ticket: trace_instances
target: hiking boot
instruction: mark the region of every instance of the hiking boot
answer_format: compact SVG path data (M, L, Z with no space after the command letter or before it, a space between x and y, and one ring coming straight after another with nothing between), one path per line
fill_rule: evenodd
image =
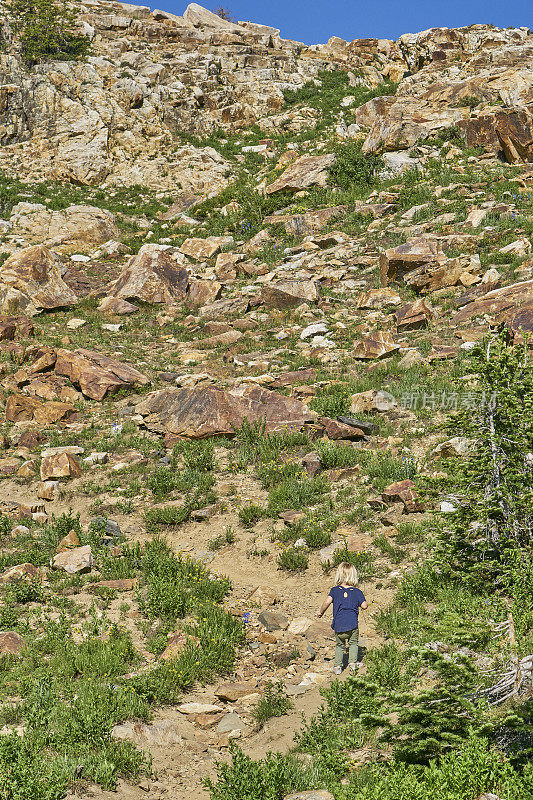
M348 668L352 674L354 674L358 672L358 663L349 663L348 666Z
M342 672L342 666L335 666L333 669L333 673L337 675L340 675Z

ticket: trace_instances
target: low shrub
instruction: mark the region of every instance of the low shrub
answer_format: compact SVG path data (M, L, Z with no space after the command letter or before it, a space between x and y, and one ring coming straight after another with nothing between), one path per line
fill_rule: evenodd
M328 490L328 484L326 480L323 476L318 476L314 478L309 478L304 475L300 478L296 477L287 479L272 488L269 493L267 511L270 516L276 516L281 512L288 509L295 510L306 509L318 501Z
M308 566L308 556L302 548L290 547L283 550L279 555L277 560L280 568L289 571L297 572L306 570Z
M253 716L259 727L262 727L267 720L271 718L283 716L292 707L292 703L288 697L284 693L282 682L274 683L270 682L266 685L264 693L253 712Z
M362 154L362 142L355 140L337 146L335 150L335 160L329 169L329 182L344 189L350 189L356 186L365 188L373 185L376 181L378 171L384 167L383 159L375 154Z
M238 518L243 527L250 528L254 526L264 515L264 510L259 506L251 502L250 502L245 505L241 506L238 511Z

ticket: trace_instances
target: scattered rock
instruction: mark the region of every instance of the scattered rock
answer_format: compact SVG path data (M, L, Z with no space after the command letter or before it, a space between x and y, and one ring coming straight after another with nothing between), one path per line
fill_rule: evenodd
M68 307L77 303L77 297L62 279L58 259L45 246L38 245L24 248L9 257L0 267L0 311L9 314L23 313L32 316L42 311Z
M258 620L263 627L268 631L284 630L288 628L289 624L288 618L281 612L265 610L258 615Z
M361 295L358 300L357 307L362 310L372 310L384 308L390 306L396 306L402 303L399 293L396 290L388 287L373 289Z
M397 351L401 346L394 342L392 336L387 332L377 331L370 335L362 337L361 341L357 343L353 351L353 357L357 359L371 360L385 357Z
M420 299L399 308L396 312L397 331L404 331L427 328L430 321L434 320L437 315L434 309L426 299Z
M245 723L242 720L235 712L225 714L216 727L217 733L221 734L228 733L235 731L243 731L246 727Z
M66 536L62 538L56 550L56 553L59 553L81 547L81 542L79 538L77 533L72 529Z
M55 569L59 569L71 574L77 574L86 572L90 572L93 562L92 551L89 545L84 546L68 550L58 554L54 557L51 566Z
M385 251L380 257L380 265L382 286L386 287L388 283L398 281L411 271L424 266L444 263L447 260L437 239L421 236L409 240L403 244Z
M224 701L229 702L234 702L243 697L253 694L257 692L257 687L255 683L245 683L227 682L220 685L214 691L215 696Z
M280 280L270 282L263 285L261 291L261 298L264 304L269 307L279 309L294 308L306 303L313 303L317 301L319 296L319 290L317 282L310 280Z
M42 425L46 425L55 423L66 420L76 412L75 408L70 404L57 401L51 401L45 402L37 398L22 394L13 394L8 397L5 412L6 420L14 423L26 421L33 421Z
M252 591L248 597L248 599L263 606L268 605L274 605L279 602L279 598L275 591L268 587L257 587Z
M187 715L208 714L217 714L225 709L217 705L206 703L190 702L182 704L177 707L177 710L183 714Z
M287 628L288 632L294 635L301 635L305 634L314 621L305 617L293 619L290 623Z
M136 744L142 747L181 745L183 741L178 725L170 720L162 719L149 724L140 722L125 722L115 726L111 731L111 735L114 739L119 740L133 741Z
M5 655L19 655L24 647L24 640L20 635L12 631L7 631L5 632L0 632L0 654Z
M281 191L296 192L311 186L317 186L324 187L327 185L328 173L328 169L333 163L336 157L332 154L312 156L305 156L298 158L284 170L282 174L273 183L266 187L266 193L270 194Z
M357 393L351 396L350 408L350 412L354 413L383 412L391 411L397 404L395 398L387 392L380 390L368 390L368 391Z
M180 252L198 261L202 261L210 258L219 253L221 248L233 243L233 238L230 236L211 236L204 239L198 238L189 238L184 241L180 248Z
M110 579L88 584L87 588L89 592L94 592L101 589L119 592L126 592L131 591L136 588L137 582L135 579Z
M431 451L431 456L435 458L443 457L448 458L458 457L463 458L469 455L475 446L475 442L473 440L463 437L455 437L440 444Z
M121 389L144 386L149 383L150 379L129 365L93 351L82 349L74 351L58 349L55 367L55 373L67 376L74 385L78 387L85 396L95 400L102 400L105 396Z
M41 462L40 473L41 481L46 481L50 479L67 478L77 478L82 476L82 468L76 458L68 453L59 453L61 454L52 455L44 457Z
M18 583L22 581L40 582L41 578L39 570L31 563L24 563L9 568L0 575L0 584Z
M23 238L32 244L46 244L50 246L68 246L69 251L85 245L100 244L119 237L114 215L108 211L95 206L81 205L70 206L63 210L50 210L40 204L24 203L13 206L11 221L13 226L12 233Z
M126 301L139 301L157 304L179 302L185 299L189 281L189 276L187 270L176 263L165 246L156 244L142 245L137 255L131 257L121 272L117 280L108 291L108 297L104 300L110 304L112 299Z

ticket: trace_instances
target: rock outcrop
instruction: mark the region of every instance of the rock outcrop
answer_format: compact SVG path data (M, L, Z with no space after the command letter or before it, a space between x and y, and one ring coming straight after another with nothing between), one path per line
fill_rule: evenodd
M498 29L485 24L456 29L440 28L401 36L398 40L358 39L348 42L333 36L327 43L311 46L282 38L278 29L249 22L230 23L196 4L190 4L182 16L138 6L96 0L79 11L80 27L92 37L92 54L83 62L47 62L26 70L15 50L8 47L0 57L0 167L12 174L53 177L82 184L141 185L167 191L179 184L184 192L204 196L224 189L232 170L229 164L214 147L185 144L180 132L202 136L219 127L234 130L259 121L265 130L285 124L294 129L313 122L314 108L281 113L284 91L316 78L320 69L341 69L358 73L367 85L375 86L387 80L399 83L397 94L375 98L357 111L357 125L366 132L364 152L405 149L441 128L459 125L470 144L480 145L510 161L533 159L531 100L533 88L533 37L527 28ZM268 188L272 192L306 183L305 170L295 177L293 167Z
M231 435L242 426L245 419L250 423L264 422L266 431L281 430L288 427L299 430L305 422L313 420L314 415L303 403L293 398L287 397L253 384L248 384L225 390L215 387L200 387L177 389L164 389L149 395L136 406L136 412L145 418L145 425L153 430L170 433L180 437L195 439L221 434Z
M58 258L42 244L22 249L8 258L0 268L0 308L3 313L12 314L24 313L30 315L36 314L43 310L51 310L69 306L77 303L77 297L62 279Z

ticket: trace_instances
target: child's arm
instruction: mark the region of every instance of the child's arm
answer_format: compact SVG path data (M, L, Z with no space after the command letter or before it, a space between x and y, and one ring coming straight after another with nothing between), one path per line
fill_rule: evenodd
M320 609L317 614L317 617L322 617L325 612L330 605L332 604L333 600L330 596L328 596L320 608Z
M361 603L360 608L364 610L368 608L368 604L366 600L365 600Z

